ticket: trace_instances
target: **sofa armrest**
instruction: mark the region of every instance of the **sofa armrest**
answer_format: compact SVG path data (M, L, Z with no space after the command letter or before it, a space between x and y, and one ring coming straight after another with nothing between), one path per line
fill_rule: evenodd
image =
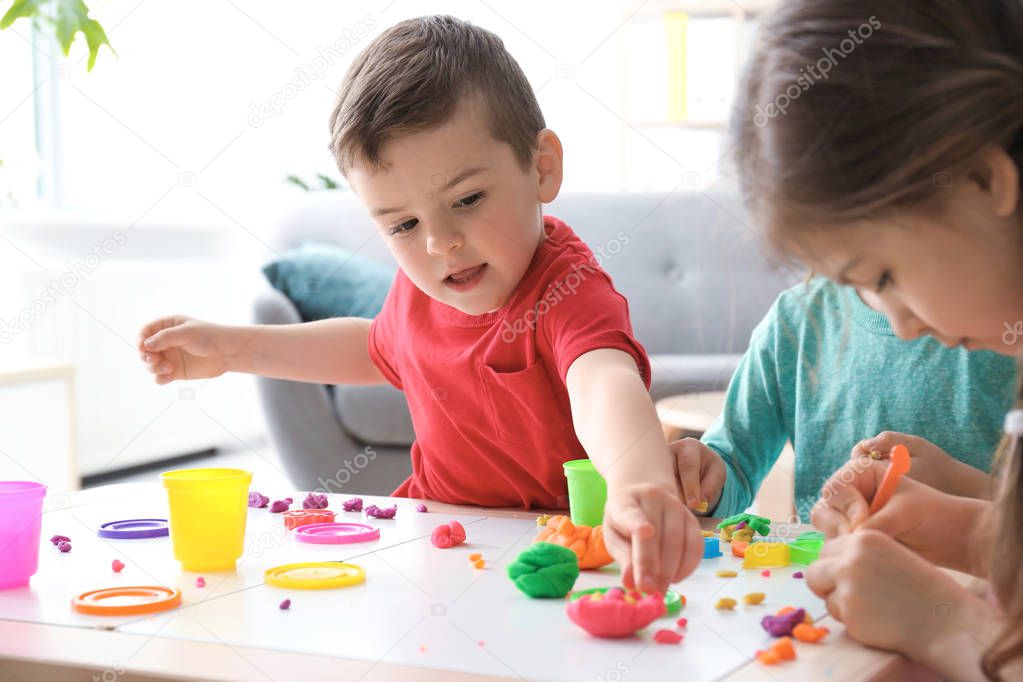
M374 451L350 436L342 427L335 413L331 396L326 385L257 377L257 388L268 427L270 440L279 453L288 477L298 490L322 490L333 493L390 494L410 472L408 449L379 448ZM256 295L253 305L253 320L259 324L289 324L302 322L297 310L288 298L268 285Z

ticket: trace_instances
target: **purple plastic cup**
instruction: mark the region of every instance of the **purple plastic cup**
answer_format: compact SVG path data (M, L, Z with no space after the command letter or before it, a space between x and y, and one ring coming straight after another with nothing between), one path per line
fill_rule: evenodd
M0 590L26 586L38 568L43 502L46 492L46 486L40 483L25 481L0 481Z

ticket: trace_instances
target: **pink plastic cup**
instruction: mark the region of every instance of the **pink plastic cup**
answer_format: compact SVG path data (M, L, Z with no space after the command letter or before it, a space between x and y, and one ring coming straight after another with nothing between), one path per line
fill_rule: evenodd
M0 481L0 590L26 586L38 567L43 502L46 492L46 485L25 481Z

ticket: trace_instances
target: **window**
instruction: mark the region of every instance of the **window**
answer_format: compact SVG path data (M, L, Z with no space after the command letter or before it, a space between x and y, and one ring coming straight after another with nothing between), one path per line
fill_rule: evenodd
M179 0L173 3L122 2L94 3L93 16L102 22L118 56L103 48L93 72L87 74L85 41L75 43L66 68L45 67L56 94L44 103L54 108L55 168L65 207L123 211L128 217L244 223L261 217L268 201L299 191L283 181L286 176L338 175L328 152L326 123L338 85L353 56L386 27L422 12L452 13L498 33L529 76L549 124L563 139L566 151L565 191L651 191L703 187L719 179L719 161L725 150L724 124L734 92L739 56L751 33L748 17L732 2L628 2L443 0L424 5L383 0L359 3ZM17 101L32 92L30 46L6 32L0 33L0 57L17 84L0 93L4 111L13 111L0 127L0 156L32 159L32 106Z
M35 205L37 198L39 173L42 165L36 153L35 111L37 89L34 82L32 69L33 51L31 31L23 21L0 33L0 62L3 66L4 77L0 89L0 210Z

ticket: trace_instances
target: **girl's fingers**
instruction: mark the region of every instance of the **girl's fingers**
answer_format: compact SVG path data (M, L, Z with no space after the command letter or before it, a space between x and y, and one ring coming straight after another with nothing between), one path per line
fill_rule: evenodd
M875 459L889 459L891 449L898 444L906 445L912 452L921 439L915 436L903 433L891 431L883 431L875 436L864 440L854 450L854 454L858 449L861 456L871 456Z
M701 461L700 450L703 446L698 440L687 438L674 442L668 446L675 457L675 463L679 481L682 487L684 505L691 508L698 507L703 500L701 488Z
M837 580L835 572L837 567L836 559L819 558L806 569L805 574L806 583L813 593L824 600L834 591Z
M836 593L832 592L825 600L825 602L828 613L840 622L844 622L842 610L840 607L840 602Z
M680 468L679 475L683 490L685 506L691 508L699 507L702 500L699 463L695 461L689 461L684 468Z
M849 520L844 513L835 508L818 503L811 513L811 521L814 526L828 537L834 537L851 532L852 528Z
M708 456L704 461L702 470L700 487L702 500L709 503L718 497L724 486L727 475L726 469L722 460L716 456Z
M880 481L887 469L887 464L879 462L861 460L848 463L832 476L823 486L820 499L814 509L811 516L813 524L827 534L836 535L851 530L867 519L869 515L869 501L875 493Z

